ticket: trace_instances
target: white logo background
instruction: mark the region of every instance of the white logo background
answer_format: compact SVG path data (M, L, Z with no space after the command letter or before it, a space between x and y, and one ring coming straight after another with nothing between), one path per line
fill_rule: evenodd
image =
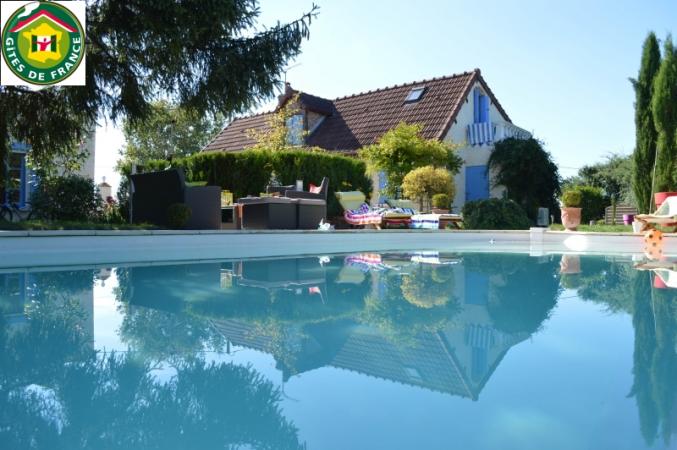
M6 1L0 1L0 36L4 29L5 24L13 13L23 6L28 7L28 13L24 12L26 15L37 6L39 2L31 1ZM29 83L21 79L14 74L7 65L5 59L0 57L0 84L8 86L27 86L36 89L41 89L50 86L42 86ZM78 18L84 30L86 30L86 1L79 0L75 1L55 1L49 2L62 5ZM70 86L84 86L86 83L85 69L86 63L86 51L80 64L72 74L62 81L53 85Z

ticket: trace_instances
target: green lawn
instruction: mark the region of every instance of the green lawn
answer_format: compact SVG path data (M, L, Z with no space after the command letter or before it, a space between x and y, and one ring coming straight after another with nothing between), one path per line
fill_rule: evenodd
M632 226L628 225L580 225L576 231L591 232L627 232L632 233ZM560 224L552 224L549 229L553 231L563 231L564 227Z

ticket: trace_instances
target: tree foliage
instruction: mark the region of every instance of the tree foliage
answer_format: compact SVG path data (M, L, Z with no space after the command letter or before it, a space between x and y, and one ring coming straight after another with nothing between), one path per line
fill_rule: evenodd
M364 147L359 152L360 157L366 161L370 172L385 171L387 179L387 184L384 190L387 195L394 196L402 184L405 176L414 169L426 166L443 167L453 174L458 172L463 163L462 159L456 154L454 145L434 139L424 139L421 134L423 127L418 124L409 124L402 122L394 128L385 133L376 144Z
M224 120L223 115L218 113L214 115L203 115L193 110L178 107L166 101L162 100L151 103L149 115L142 121L123 120L123 131L126 143L121 152L123 160L143 165L147 161L155 159L165 159L190 155L199 151L221 130Z
M657 144L655 191L674 191L677 187L677 51L674 47L670 35L665 41L663 60L654 82L654 94L652 98L652 109L654 122L658 133Z
M279 75L290 60L299 54L302 40L309 36L309 24L318 11L315 6L298 20L260 31L255 25L260 12L257 0L210 1L194 0L171 2L160 0L94 0L87 4L87 85L82 87L51 87L35 92L27 88L0 86L0 161L4 158L10 138L32 144L31 157L40 164L48 164L55 155L70 154L86 129L102 116L114 120L123 117L132 122L143 120L152 112L151 102L159 98L170 99L181 107L202 114L208 111L229 115L249 109L270 96L279 82Z
M420 209L424 211L424 207L430 204L431 197L436 194L445 194L453 198L455 187L451 174L446 168L437 168L433 166L425 166L411 170L404 178L402 184L402 191L405 197L419 202Z
M512 138L508 138L496 143L488 162L488 168L494 172L493 186L503 185L507 190L507 197L520 205L532 220L536 218L538 207L547 207L552 211L557 209L556 197L560 194L560 178L558 169L551 156L543 147L541 142L533 138L525 140Z
M589 186L601 189L608 205L613 197L622 203L631 204L638 204L631 188L633 175L633 162L634 156L625 156L617 154L609 154L604 162L584 166L578 171L577 175L569 178L564 181L562 187L567 189L577 186ZM650 171L643 174L650 180Z
M651 208L652 181L649 175L652 173L656 154L656 145L657 135L651 106L654 89L654 80L661 64L661 56L658 41L655 34L651 31L645 40L643 47L641 64L637 80L631 80L635 91L635 110L636 144L632 159L634 164L632 168L632 187L636 204L640 213L648 213Z
M299 103L299 97L298 94L292 97L281 107L277 109L267 117L266 127L259 129L253 129L247 130L248 135L257 142L251 149L256 150L272 151L291 150L298 147L290 144L290 130L287 125L290 118L300 112ZM323 149L317 148L311 148L314 150L323 151ZM303 136L296 136L299 138L305 138L306 131Z
M32 198L32 206L37 216L44 219L60 221L92 221L98 219L102 211L102 200L98 188L92 179L74 175L48 177L42 180Z

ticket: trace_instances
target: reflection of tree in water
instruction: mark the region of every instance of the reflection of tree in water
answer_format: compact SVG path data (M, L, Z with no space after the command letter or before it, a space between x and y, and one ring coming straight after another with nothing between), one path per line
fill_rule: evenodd
M131 348L144 354L147 358L155 360L173 360L177 358L190 358L204 350L221 351L225 343L223 336L218 333L203 319L186 314L179 314L155 309L122 304L123 321L119 331L123 342L129 344Z
M552 257L546 257L538 259L522 254L464 254L464 265L467 271L489 275L489 286L488 311L497 329L510 334L524 332L531 334L537 331L549 316L557 301L560 291L557 275L559 268L558 260Z
M633 361L634 382L629 395L634 397L637 405L641 432L647 444L653 445L660 436L667 446L671 440L677 390L677 356L674 351L677 340L677 296L673 290L652 288L652 276L650 272L635 270L629 262L617 263L596 257L581 257L582 270L581 283L577 292L580 298L601 304L613 312L625 312L631 314L635 335Z
M181 449L206 448L301 448L295 427L283 416L279 406L280 392L252 368L223 363L208 363L199 357L175 361L170 379L162 381L153 375L152 363L142 357L110 354L101 356L86 344L91 338L79 324L81 314L77 301L68 301L61 304L47 303L34 309L24 327L11 330L0 315L0 448L32 448L58 449L173 448Z
M675 305L675 296L668 291L651 288L651 275L647 272L634 272L632 283L633 288L630 294L634 299L633 325L635 329L634 373L634 382L631 393L635 396L639 412L641 432L648 444L653 444L656 438L662 435L665 444L670 444L674 415L677 375L677 364L675 352L677 321Z
M379 295L368 295L365 299L365 305L359 316L360 321L375 327L382 331L385 337L398 343L410 346L421 332L435 332L443 329L461 309L454 294L453 270L451 266L434 267L430 265L418 264L403 274L391 271L381 273L379 281L384 289Z
M418 307L426 309L444 305L453 299L454 283L453 273L451 266L445 265L440 266L434 265L419 264L402 276L401 291L404 298L410 303Z

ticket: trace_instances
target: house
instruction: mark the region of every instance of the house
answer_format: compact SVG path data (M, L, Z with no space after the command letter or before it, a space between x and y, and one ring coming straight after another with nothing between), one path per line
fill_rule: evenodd
M467 201L502 196L504 188L491 186L486 167L495 142L508 137L529 138L532 134L514 124L485 81L479 69L468 72L393 86L330 100L294 90L287 84L284 94L279 97L278 110L298 93L299 103L298 113L288 121L290 144L322 147L327 150L353 154L361 147L376 143L381 136L401 122L422 124L424 137L460 144L459 154L465 163L456 177L456 196L452 204L458 211ZM248 130L261 130L268 126L271 112L234 119L203 151L240 151L254 145L255 141ZM381 181L375 179L375 191L383 185Z
M4 163L6 186L0 186L0 204L15 204L21 209L26 208L30 203L30 198L37 182L37 178L27 161L28 154L30 150L30 146L26 144L17 142L12 142L10 146L10 151L5 165ZM94 179L96 150L95 139L95 129L92 129L81 143L80 148L80 152L86 152L86 158L82 162L79 170L74 174L89 178Z

